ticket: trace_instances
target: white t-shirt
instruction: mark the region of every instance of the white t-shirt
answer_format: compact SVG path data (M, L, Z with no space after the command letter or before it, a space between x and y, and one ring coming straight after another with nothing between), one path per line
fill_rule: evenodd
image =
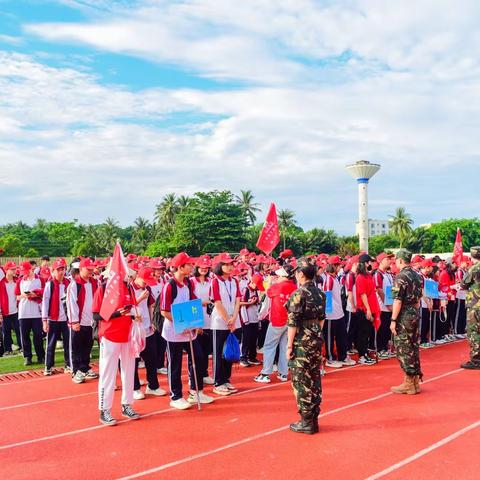
M91 283L87 282L81 286L85 289L85 298L81 318L79 320L79 308L77 294L77 283L74 279L69 285L67 289L67 311L70 322L75 323L80 322L80 326L92 326L93 322L93 314L92 310L93 306L93 291Z
M214 301L221 301L222 304L226 311L228 316L231 317L235 309L237 298L240 298L240 288L236 279L230 278L226 280L218 276L215 276L212 281L210 294L210 298ZM213 310L211 317L211 330L227 330L229 329L226 323L218 311L216 307ZM238 314L235 323L235 330L241 327L240 317Z
M344 315L341 296L341 287L339 282L337 278L330 275L326 275L323 286L325 291L332 291L332 304L333 308L332 313L326 314L326 320L336 320L341 319Z
M150 287L152 294L153 298L156 300L161 293L163 289L164 285L164 283L161 279L156 285Z
M8 282L6 279L5 284L8 297L9 312L9 316L18 312L17 301L15 293L16 282L12 280L12 281Z
M18 307L18 319L29 318L41 318L41 304L35 301L22 298L19 302ZM38 289L42 289L41 279L35 277L31 280L23 279L20 282L20 292L23 293L28 292L32 292Z
M210 290L211 281L208 277L205 282L201 283L197 278L193 277L191 280L193 283L195 296L203 302L209 302L210 298L209 294ZM210 315L208 315L206 310L206 306L203 306L204 324L204 329L211 329L211 320Z
M148 303L148 298L143 300L139 303L137 303L136 310L141 315L142 319L142 325L146 332L146 336L148 337L154 334L154 330L151 321L149 308ZM138 300L141 295L147 290L143 289L137 288L139 289L134 289L135 293L135 298ZM132 308L133 313L135 316L135 310L136 309Z

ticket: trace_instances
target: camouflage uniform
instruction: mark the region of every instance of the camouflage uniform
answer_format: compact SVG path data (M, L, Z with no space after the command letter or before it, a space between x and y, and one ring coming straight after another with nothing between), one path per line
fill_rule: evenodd
M397 320L396 329L397 334L394 337L394 343L397 357L404 372L409 376L417 376L421 379L423 375L421 371L419 352L419 322L420 318L419 309L419 301L422 296L423 284L422 277L414 270L410 267L404 267L396 277L392 289L392 296L394 300L401 300L402 306ZM411 261L406 251L397 253L397 258L403 258L408 261Z
M287 304L288 318L288 327L296 327L297 330L293 345L293 358L288 361L292 376L292 384L296 399L299 413L303 417L309 417L318 418L322 394L320 369L321 371L322 351L324 341L322 333L321 323L325 318L325 294L317 288L313 282L309 280L292 294Z
M467 336L470 346L470 361L461 366L465 368L480 368L480 262L476 262L468 271L461 283L464 288L469 288L466 296L467 316ZM471 252L472 257L480 261L480 247L472 247Z

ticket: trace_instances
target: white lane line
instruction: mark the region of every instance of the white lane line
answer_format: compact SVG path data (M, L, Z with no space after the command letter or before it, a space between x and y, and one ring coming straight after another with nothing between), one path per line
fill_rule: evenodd
M94 391L80 394L53 398L51 399L42 400L26 403L8 406L0 407L0 411L10 410L16 408L29 407L35 405L47 403L55 401L65 400L75 398L96 394L99 392Z
M206 451L187 457L143 471L119 478L118 480L131 480L155 473L202 458L209 456L213 454L251 442L289 429L289 426L287 425L240 440L211 450ZM394 394L391 392L385 393L372 397L328 411L320 415L320 418L362 405L369 403ZM428 382L432 382L464 370L460 369L456 369L428 380Z
M425 448L419 451L413 455L365 479L366 480L376 480L381 478L420 458L452 441L466 433L480 426L480 420L475 422L460 430Z

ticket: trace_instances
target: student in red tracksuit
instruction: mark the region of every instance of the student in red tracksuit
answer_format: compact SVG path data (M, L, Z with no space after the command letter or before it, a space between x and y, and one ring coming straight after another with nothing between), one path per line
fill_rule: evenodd
M15 294L16 287L15 272L17 268L15 262L8 262L4 265L5 275L0 281L0 322L2 325L2 329L4 345L4 354L9 355L13 353L14 346L13 343L12 332L15 331L17 344L17 349L21 349L21 338L18 317L18 313L17 298Z
M44 375L48 376L52 374L52 369L55 363L55 351L57 342L61 337L63 341L65 371L71 371L70 365L69 338L69 331L66 308L66 294L67 288L70 282L65 278L66 264L65 259L61 258L53 262L52 271L52 279L46 282L42 302L42 313L43 329L47 334L47 344L46 359Z

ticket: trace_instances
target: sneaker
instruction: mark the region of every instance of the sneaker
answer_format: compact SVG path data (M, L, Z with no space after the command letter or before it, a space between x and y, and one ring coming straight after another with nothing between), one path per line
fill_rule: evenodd
M382 360L385 360L390 358L389 355L390 354L386 351L380 351L378 354L378 358Z
M432 347L432 345L430 343L426 342L421 344L420 343L420 348L424 349L428 349Z
M375 364L375 360L373 359L368 356L361 356L358 363L361 364L367 365L371 365Z
M250 363L246 360L240 360L240 366L245 367L250 367Z
M51 376L53 374L52 369L49 369L45 368L43 375L46 376Z
M12 351L16 352L16 351L20 350L20 347L18 345L12 344Z
M326 372L324 368L322 366L320 369L320 374L322 377L325 376Z
M461 368L475 370L480 370L480 363L469 361L462 364L461 363Z
M145 369L145 362L141 361L138 364L138 369Z
M157 369L157 373L165 375L168 375L168 369L164 367Z
M225 385L221 385L214 387L213 392L214 393L218 395L225 396L232 394L233 392L229 390L227 386L224 384Z
M340 363L345 366L351 366L356 365L356 361L352 359L348 356Z
M390 351L389 353L388 351L389 358L396 358L396 353L392 351Z
M466 334L457 334L454 336L458 339L465 339L467 338Z
M231 384L232 383L227 382L225 385L228 389L230 392L234 393L238 392L238 389Z
M138 390L134 390L133 395L134 400L140 400L145 399L145 394L140 389Z
M100 416L99 419L102 424L110 426L116 425L117 421L116 420L111 414L110 410L101 410Z
M439 339L432 342L436 345L441 345L446 343L448 342L444 339Z
M255 377L254 376L254 381L260 383L270 383L271 381L269 375L265 374L260 374Z
M140 418L140 415L128 404L124 404L123 406L122 404L121 415L125 417L130 419L135 420Z
M65 366L64 367L64 373L68 373L70 374L72 373L72 369L67 365Z
M149 395L160 396L165 396L167 393L164 389L160 388L160 387L156 389L151 389L147 386L146 391L145 389L145 394Z
M72 381L77 384L80 384L85 382L85 374L79 370L78 370L72 378Z
M24 362L24 366L27 366L32 365L32 359L28 357L29 358L25 358Z
M184 398L180 398L180 399L170 401L170 406L177 409L181 410L185 410L191 408L191 404L187 402Z
M278 380L282 382L286 382L288 381L288 377L287 375L279 374L278 373L277 378Z
M197 404L199 399L201 404L209 404L213 402L214 402L214 398L209 396L208 396L202 392L204 391L199 391L198 396L198 401L196 392L191 391L188 398L187 399L188 403L193 404Z
M353 355L358 354L358 350L357 350L353 348L349 350L348 350L347 354L349 355Z
M209 385L213 385L214 383L214 379L209 376L205 377L203 377L203 383Z
M99 377L99 376L93 369L89 369L86 374L86 378L95 379Z
M334 368L342 368L343 365L342 362L341 362L334 360L327 360L325 364L327 367Z
M248 360L248 362L250 365L257 366L262 365L262 362L261 361L257 359L252 359L254 360Z

